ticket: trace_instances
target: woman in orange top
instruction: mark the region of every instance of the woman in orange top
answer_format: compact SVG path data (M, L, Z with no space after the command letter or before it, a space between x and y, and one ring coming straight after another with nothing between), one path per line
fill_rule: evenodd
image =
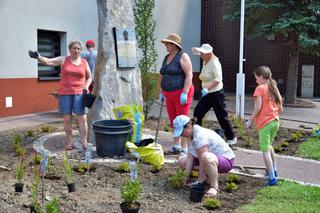
M279 127L279 112L283 111L282 104L282 98L280 93L277 87L277 83L272 79L272 74L268 66L261 66L255 70L254 73L255 78L258 85L255 90L254 95L255 103L251 118L246 123L247 128L251 127L254 121L255 121L257 127L259 132L259 139L260 149L263 153L264 162L266 166L268 175L268 185L270 186L277 185L277 180L276 159L274 151L272 145L273 142Z
M72 118L73 113L77 115L77 119L79 124L79 131L83 149L87 149L87 128L86 111L85 107L83 103L83 90L89 91L88 89L92 81L91 73L90 68L86 60L81 58L80 54L83 46L81 40L74 40L70 42L69 47L70 56L61 56L51 59L41 56L36 52L29 51L30 57L38 59L42 64L50 66L61 66L61 78L59 87L58 91L59 105L59 113L63 115L64 119L64 127L66 135L66 140L65 149L69 150L73 148L72 133Z

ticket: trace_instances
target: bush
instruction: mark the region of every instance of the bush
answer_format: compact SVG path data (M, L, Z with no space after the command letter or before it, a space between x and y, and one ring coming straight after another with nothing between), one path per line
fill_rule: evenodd
M72 167L69 162L67 154L65 154L64 161L64 167L65 173L66 183L68 184L72 183L73 179L73 172Z
M33 130L29 130L26 132L26 136L30 137L34 137L35 136L35 132Z
M199 172L197 171L192 170L190 176L194 178L198 177L199 176Z
M280 153L282 151L282 147L280 146L273 146L273 148L276 153Z
M246 147L252 147L253 143L254 142L252 137L247 137L245 144Z
M233 183L228 183L226 187L227 191L227 192L231 192L237 190L238 187L237 184Z
M34 154L32 159L34 164L36 165L40 165L41 161L41 155L34 153L36 154Z
M288 147L289 143L286 141L282 141L280 144L281 147Z
M221 203L218 199L212 198L208 198L208 197L204 199L204 207L208 209L209 210L213 210L218 208L221 207Z
M53 128L51 126L47 125L46 126L42 126L41 129L42 133L49 133L53 131Z
M18 165L15 168L15 172L16 178L18 182L18 183L22 183L23 178L25 173L24 162L22 157L19 157Z
M121 196L124 201L127 205L130 204L134 203L138 200L140 192L141 192L141 184L138 179L135 179L135 181L131 182L130 179L127 179L124 185L120 188Z
M235 174L228 174L227 177L228 182L231 183L239 184L241 180L239 176Z
M47 213L62 213L61 209L60 208L60 199L56 197L54 199L49 202L45 204L46 212Z
M123 172L130 172L130 166L128 162L124 162L120 163L116 169L116 171Z
M171 186L172 187L176 189L178 189L183 188L184 184L184 171L182 169L178 169L176 173L168 178L168 181Z

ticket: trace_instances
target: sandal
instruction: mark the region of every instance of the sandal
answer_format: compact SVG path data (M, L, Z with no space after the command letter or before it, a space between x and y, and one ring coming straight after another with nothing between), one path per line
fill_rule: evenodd
M84 151L85 150L87 149L87 143L82 143L82 147Z
M209 188L210 189L206 192L205 196L211 198L215 197L216 195L217 197L218 190L216 188L213 187Z
M72 144L66 144L64 147L65 150L72 150L74 147L74 145Z

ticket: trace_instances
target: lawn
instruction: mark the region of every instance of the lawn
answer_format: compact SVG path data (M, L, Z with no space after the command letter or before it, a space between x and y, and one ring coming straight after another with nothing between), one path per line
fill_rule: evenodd
M314 137L310 138L304 143L300 145L297 151L298 154L302 157L316 160L320 160L320 137Z
M278 186L264 188L258 191L258 194L255 199L253 203L243 206L237 210L237 212L256 213L261 212L278 213L307 212L315 212L313 213L320 212L320 187L307 186L292 182L281 180Z

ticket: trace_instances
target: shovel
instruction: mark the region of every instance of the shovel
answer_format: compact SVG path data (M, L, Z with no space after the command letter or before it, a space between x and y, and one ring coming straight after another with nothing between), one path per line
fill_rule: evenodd
M158 121L156 132L155 139L155 145L157 145L157 141L158 135L160 124L162 112L163 107L164 103L164 100L160 100L161 102L160 111Z

